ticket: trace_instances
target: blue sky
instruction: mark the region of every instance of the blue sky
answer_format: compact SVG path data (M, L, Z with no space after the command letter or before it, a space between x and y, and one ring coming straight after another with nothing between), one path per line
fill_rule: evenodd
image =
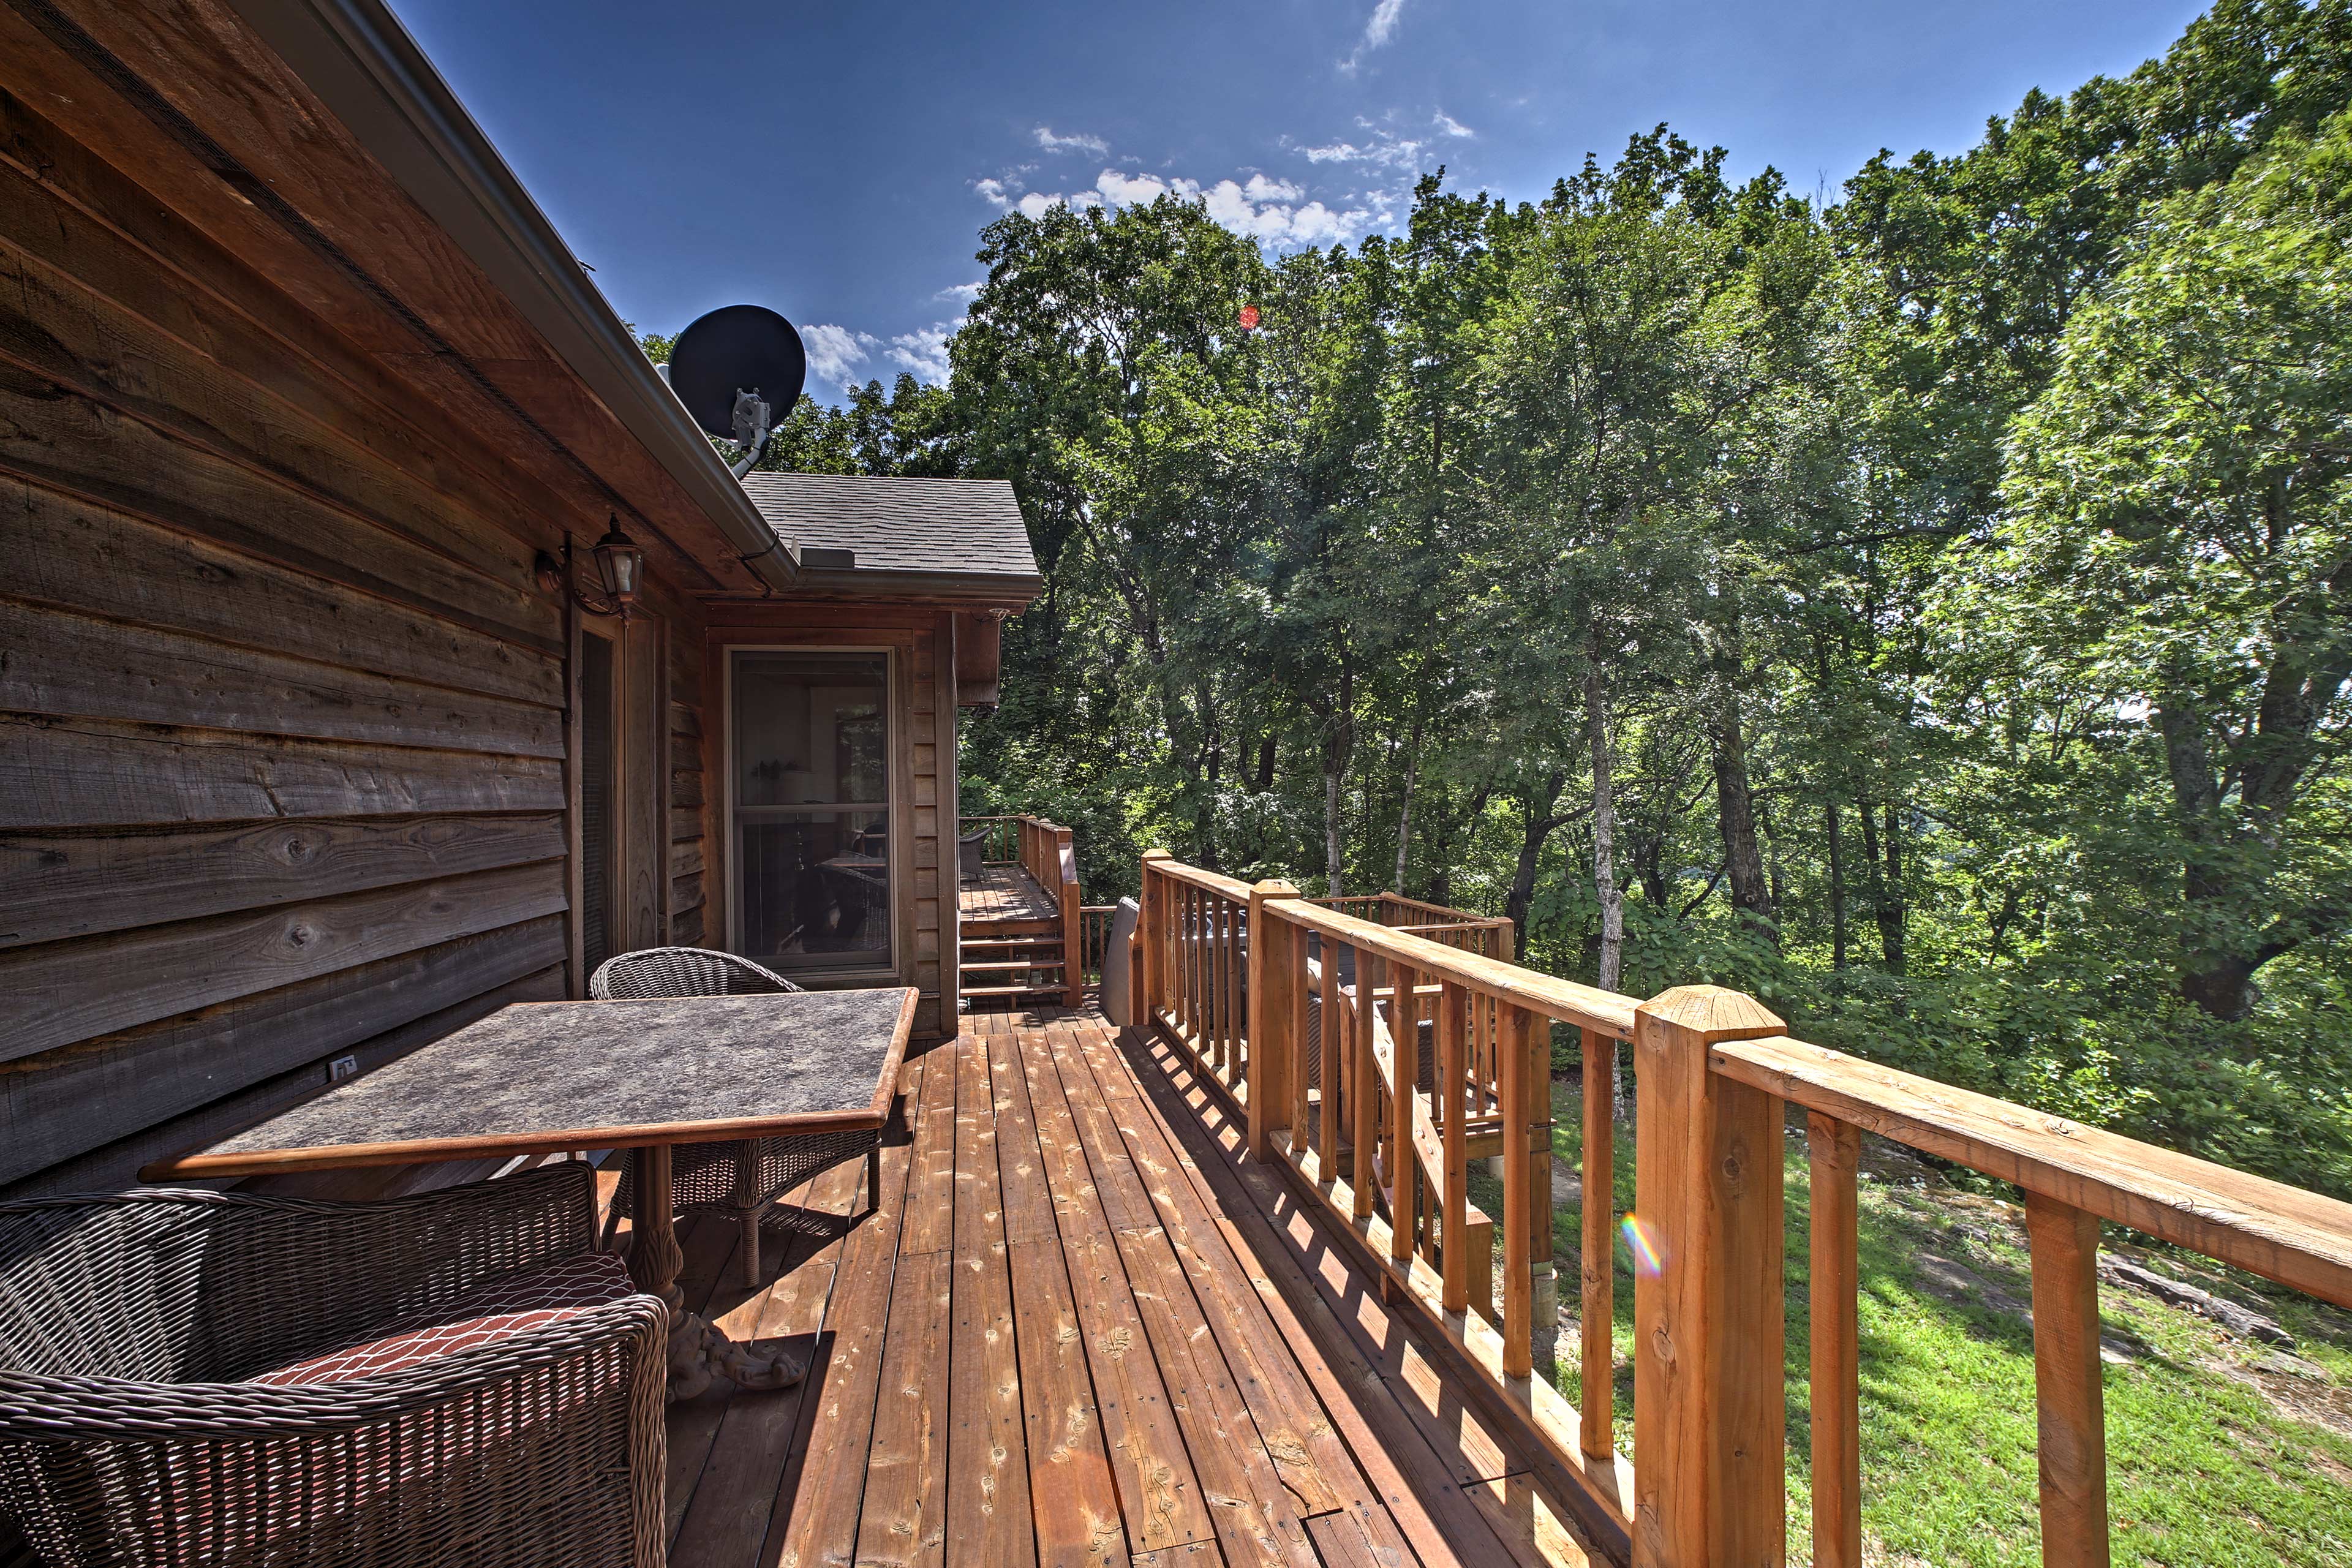
M1597 0L1578 4L1405 0L1196 0L1189 5L921 3L751 5L708 0L390 0L626 319L667 332L719 305L750 300L782 310L810 341L813 393L832 401L846 381L944 373L941 345L983 271L972 259L979 228L1011 205L1140 199L1170 186L1201 193L1216 216L1274 248L1356 237L1401 223L1415 176L1444 163L1454 184L1532 200L1591 151L1612 159L1630 133L1664 121L1694 142L1726 145L1736 175L1776 164L1800 191L1836 187L1877 149L1960 151L2033 86L2065 91L2095 73L2121 74L2166 46L2202 6L2183 0Z

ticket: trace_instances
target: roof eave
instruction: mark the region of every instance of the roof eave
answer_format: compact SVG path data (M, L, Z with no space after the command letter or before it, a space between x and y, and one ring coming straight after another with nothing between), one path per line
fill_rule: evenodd
M247 25L284 59L406 192L483 270L580 378L740 551L744 563L773 589L795 589L805 582L792 544L778 536L593 285L554 228L409 36L378 0L226 0Z
M1045 579L1036 574L982 574L876 568L820 569L803 566L793 588L794 597L918 600L971 607L998 607L1014 611L1024 608L1044 592Z

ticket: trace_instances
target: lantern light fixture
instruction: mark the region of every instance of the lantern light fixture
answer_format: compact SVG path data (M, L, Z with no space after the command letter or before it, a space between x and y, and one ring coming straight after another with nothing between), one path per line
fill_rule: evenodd
M543 588L562 596L586 613L627 620L639 589L644 552L618 528L617 516L609 516L607 532L591 547L600 582L594 594L580 584L574 571L572 537L567 531L561 560L544 551L536 553L534 574Z

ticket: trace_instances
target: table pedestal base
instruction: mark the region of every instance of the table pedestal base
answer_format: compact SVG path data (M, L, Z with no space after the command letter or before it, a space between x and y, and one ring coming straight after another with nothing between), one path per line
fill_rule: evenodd
M672 1302L670 1307L672 1326L668 1342L668 1396L673 1402L696 1396L717 1376L727 1378L743 1390L765 1390L785 1388L800 1381L807 1369L802 1357L782 1348L765 1349L734 1340L722 1330Z
M686 1310L676 1282L684 1258L676 1238L671 1197L672 1156L669 1145L653 1145L638 1150L632 1202L634 1230L628 1262L629 1275L641 1290L659 1297L667 1306L671 1325L667 1347L667 1397L673 1402L695 1397L717 1376L727 1377L740 1389L763 1390L788 1387L804 1376L806 1365L801 1357L780 1348L765 1350L736 1341L697 1314Z

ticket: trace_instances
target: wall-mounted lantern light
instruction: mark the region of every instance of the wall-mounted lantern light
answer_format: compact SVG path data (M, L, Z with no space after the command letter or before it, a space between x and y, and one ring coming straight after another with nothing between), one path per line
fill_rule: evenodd
M592 595L578 583L573 569L572 538L567 531L562 560L541 550L533 562L536 578L544 589L562 595L587 613L627 619L638 590L644 552L620 531L615 515L608 519L608 532L592 547L602 592Z

